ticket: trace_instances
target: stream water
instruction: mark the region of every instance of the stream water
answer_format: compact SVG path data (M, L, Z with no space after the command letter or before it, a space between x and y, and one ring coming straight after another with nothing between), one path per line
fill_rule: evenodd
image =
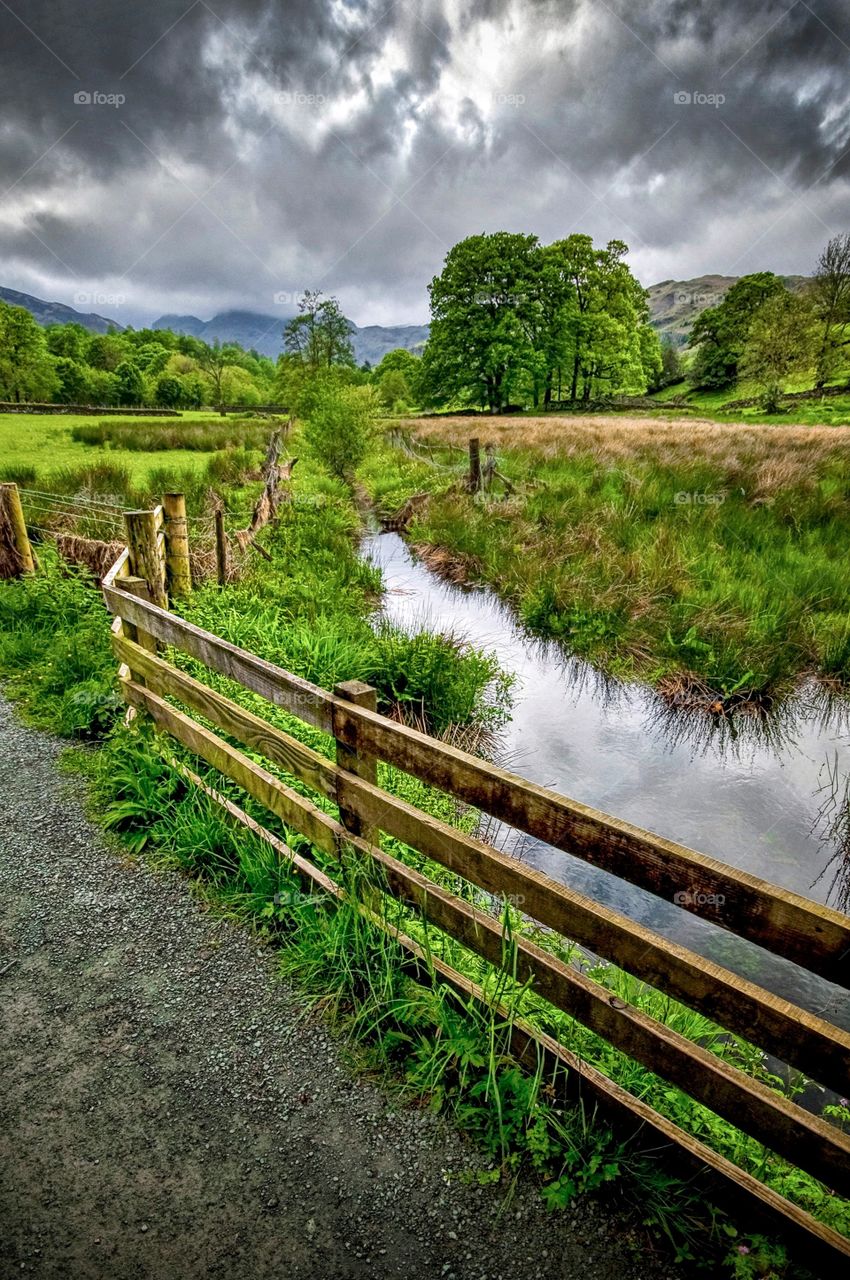
M829 864L834 852L813 830L831 771L850 772L850 717L846 703L828 699L814 690L803 691L770 720L717 721L669 710L648 686L607 682L588 664L526 634L491 590L450 586L417 560L397 533L381 533L366 538L362 553L382 571L385 589L382 613L399 624L453 633L496 654L502 667L516 676L511 716L501 735L500 763L529 779L820 902L827 901L834 870ZM701 920L665 901L546 844L503 828L496 835L497 844L555 878L850 1031L850 993Z

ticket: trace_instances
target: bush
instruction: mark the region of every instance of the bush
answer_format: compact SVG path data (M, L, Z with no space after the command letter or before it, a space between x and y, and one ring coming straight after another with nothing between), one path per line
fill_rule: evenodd
M211 457L207 465L205 475L207 483L212 486L243 486L259 468L259 454L250 448L232 448Z
M372 387L323 387L317 394L304 431L304 438L314 456L335 476L348 480L367 453L374 435L375 401Z

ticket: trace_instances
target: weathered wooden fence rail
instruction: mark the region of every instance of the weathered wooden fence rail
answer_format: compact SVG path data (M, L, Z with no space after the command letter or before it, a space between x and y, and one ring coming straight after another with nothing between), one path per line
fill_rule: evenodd
M843 1094L850 1080L850 1036L838 1027L410 805L380 787L376 763L383 760L534 837L572 854L844 987L850 987L850 918L743 872L557 794L378 714L373 690L355 681L330 692L198 627L163 607L166 579L156 558L162 539L156 516L133 531L133 542L103 581L126 701L334 860L353 847L379 871L380 892L393 896L496 968L504 968L544 999L842 1196L850 1196L850 1137L644 1012L520 934L507 941L499 921L381 849L380 832L393 836L482 890L521 901L524 915L593 952ZM589 1098L616 1119L644 1132L649 1147L662 1142L686 1167L711 1177L711 1195L785 1236L822 1266L850 1259L849 1242L692 1137L539 1030L511 1018L514 1050L526 1062L542 1056L563 1091ZM330 760L167 660L167 646L184 653L336 739L336 761ZM230 815L272 845L295 872L334 896L343 893L338 883L184 768ZM239 749L236 741L337 806L337 819ZM464 997L485 997L463 974L429 956L430 968ZM415 941L394 933L419 972L427 968Z

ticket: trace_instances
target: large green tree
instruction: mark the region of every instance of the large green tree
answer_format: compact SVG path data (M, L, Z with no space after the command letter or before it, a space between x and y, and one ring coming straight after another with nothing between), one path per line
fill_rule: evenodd
M480 403L497 412L513 401L536 406L563 399L588 401L598 395L621 391L642 391L659 376L661 357L657 339L649 324L647 296L624 261L628 248L619 240L597 249L589 236L576 234L544 247L532 236L501 232L469 237L450 250L442 273L431 282L431 332L423 360L423 381L430 400L436 404L456 400Z
M217 338L211 346L201 342L196 355L197 363L209 380L213 404L220 409L224 403L227 370L238 363L240 350L231 344L221 344Z
M816 387L823 388L828 380L835 375L846 358L844 352L850 341L848 330L850 323L850 232L830 238L820 256L812 284L812 299L819 324L820 332L816 361Z
M123 406L138 406L142 404L145 393L145 382L141 371L137 365L131 361L127 360L120 363L113 373L115 377L119 404Z
M430 284L431 328L425 355L425 373L432 397L437 401L455 397L471 400L497 412L508 403L532 361L536 314L539 307L537 269L538 239L533 235L501 232L469 236L450 249L442 272Z
M741 277L727 292L718 305L704 309L697 317L689 337L689 345L697 350L689 371L689 380L693 386L708 389L723 389L734 386L739 376L738 364L747 341L751 325L758 312L770 299L787 292L783 281L772 272L761 272Z
M750 326L747 341L739 361L740 377L756 384L761 393L762 405L766 411L774 413L779 410L785 382L793 375L808 373L816 364L818 349L817 319L810 299L796 296L785 290L772 297L760 308Z

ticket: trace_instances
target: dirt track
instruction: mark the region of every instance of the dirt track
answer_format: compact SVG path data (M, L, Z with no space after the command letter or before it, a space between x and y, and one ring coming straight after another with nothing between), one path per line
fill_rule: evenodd
M565 1214L549 1217L531 1188L523 1187L507 1206L500 1191L466 1184L463 1176L481 1164L475 1152L427 1113L395 1106L381 1091L356 1077L328 1032L273 975L273 959L243 932L205 915L180 879L155 875L123 858L83 816L78 783L56 772L59 744L19 726L0 699L0 1081L0 1276L169 1280L376 1277L530 1280L542 1276L588 1280L658 1280L675 1272L631 1247L615 1218L584 1202Z

